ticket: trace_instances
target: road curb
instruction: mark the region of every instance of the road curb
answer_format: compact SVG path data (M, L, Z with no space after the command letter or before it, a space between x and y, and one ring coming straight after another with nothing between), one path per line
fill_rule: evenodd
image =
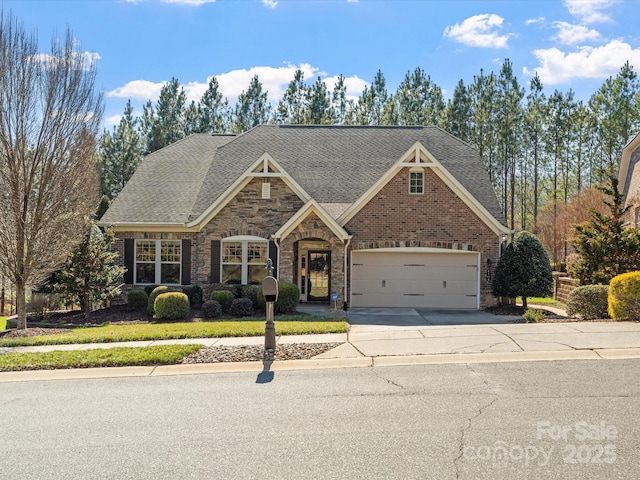
M616 360L640 358L640 348L629 348L625 349L607 349L559 351L479 353L463 354L432 354L405 356L388 356L329 359L288 360L269 362L230 362L134 367L112 367L77 369L21 371L17 372L0 372L0 383L37 381L139 377L153 377L162 376L252 372L258 374L262 372L293 371L323 369L426 365L494 363L582 360Z

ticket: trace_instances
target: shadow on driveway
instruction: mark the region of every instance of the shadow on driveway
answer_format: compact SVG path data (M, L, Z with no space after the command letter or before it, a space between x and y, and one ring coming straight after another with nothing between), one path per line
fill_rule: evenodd
M398 326L455 325L476 325L513 323L522 317L509 315L495 315L479 310L450 310L428 309L398 308L353 308L347 311L348 322L352 325L381 325Z

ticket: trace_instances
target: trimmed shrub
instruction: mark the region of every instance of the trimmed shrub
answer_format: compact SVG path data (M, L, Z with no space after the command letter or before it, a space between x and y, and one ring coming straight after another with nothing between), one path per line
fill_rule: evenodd
M523 307L527 308L527 297L548 296L553 292L553 277L549 257L538 238L530 232L523 231L516 234L512 242L507 245L497 264L493 280L493 294L498 297L522 297Z
M156 298L162 293L166 293L170 291L169 287L165 286L159 286L155 288L149 295L147 309L149 315L154 316L155 312L154 307Z
M214 300L219 302L223 313L227 313L229 310L234 299L234 295L231 291L225 290L218 290L211 293L210 300Z
M215 283L211 285L212 291L229 291L234 294L234 298L240 298L239 289L243 286L238 284Z
M191 285L182 287L182 292L188 296L191 307L198 306L202 304L203 298L203 293L202 288L198 285Z
M206 300L202 305L201 312L206 319L214 319L220 317L222 314L222 310L221 306L219 302L214 300Z
M576 316L586 320L591 319L608 318L608 293L609 287L605 285L587 285L577 287L570 292L567 303L567 314L571 316Z
M251 300L254 309L258 308L258 297L259 285L242 285L240 291L240 298L247 298Z
M523 315L523 319L524 319L526 323L535 323L544 320L545 316L544 312L541 310L531 309L527 309Z
M238 298L234 299L231 305L230 310L231 315L238 317L247 317L253 315L254 308L251 299L247 298Z
M158 285L146 285L144 288L145 293L149 296L150 296L154 289L158 287Z
M300 301L300 292L297 286L291 282L279 281L278 284L278 298L274 306L275 313L287 313L294 312ZM257 299L259 308L264 309L266 304L261 286L259 287Z
M160 319L173 320L186 318L188 315L190 310L189 299L187 295L181 292L168 292L166 293L162 293L156 297L154 305L155 314L153 318Z
M640 319L640 271L634 271L613 277L609 286L608 295L608 312L613 319L620 320L625 319L632 320L636 320Z
M130 290L127 295L127 303L128 307L132 310L139 311L145 311L148 307L148 294L143 290Z

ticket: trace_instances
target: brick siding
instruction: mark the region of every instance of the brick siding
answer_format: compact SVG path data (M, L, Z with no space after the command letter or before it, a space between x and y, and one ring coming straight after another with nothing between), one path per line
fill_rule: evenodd
M409 168L398 173L346 226L347 230L353 234L351 250L394 247L429 247L480 252L481 258L481 307L495 304L495 299L491 293L491 281L499 253L499 238L430 168L425 169L424 186L424 194L409 194ZM492 266L487 276L487 259L491 260Z

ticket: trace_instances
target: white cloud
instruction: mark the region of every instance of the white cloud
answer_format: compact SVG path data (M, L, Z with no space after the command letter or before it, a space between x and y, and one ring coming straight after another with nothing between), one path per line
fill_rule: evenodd
M610 16L602 12L604 10L620 2L622 0L564 0L564 4L570 13L578 18L584 23L607 23L612 21Z
M274 0L262 0L262 4L267 7L270 8L275 8L278 4L278 2Z
M525 21L525 25L529 25L543 23L546 21L545 17L539 17L535 18L528 19Z
M597 41L601 39L601 35L598 31L588 28L582 25L575 25L560 21L553 22L553 26L558 30L558 34L553 38L565 45L576 45L581 44L587 41Z
M544 84L553 85L564 83L576 79L604 79L610 76L615 76L627 60L637 70L640 66L640 48L634 49L628 44L620 40L614 40L607 44L599 47L583 47L574 52L568 53L563 52L556 48L535 50L534 53L541 66L535 69ZM524 69L524 74L533 75L531 71Z
M122 117L122 115L114 115L107 117L104 121L105 126L110 127L116 126L119 124L120 120Z
M338 77L334 76L329 77L316 67L306 63L298 65L288 64L282 67L259 66L248 69L241 69L215 75L220 91L228 100L230 105L234 105L242 92L247 90L253 77L257 75L262 85L264 91L268 91L268 101L275 107L280 100L289 83L294 77L295 71L299 69L304 73L305 83L313 85L318 77L322 78L326 85L328 90L332 90ZM144 102L148 100L155 102L159 96L160 92L166 81L154 82L143 80L133 80L114 90L107 92L108 97L132 99ZM193 81L181 85L185 92L188 104L192 101L198 102L206 90L211 76L204 82ZM356 76L345 77L348 98L357 99L368 83Z
M508 40L515 34L500 34L504 21L503 17L493 14L482 14L467 18L462 23L446 27L443 33L444 36L469 46L487 48L503 48L507 47Z
M127 83L123 86L111 91L107 92L107 97L125 98L145 101L151 99L157 99L163 86L167 82L162 82L156 83L145 80L134 80Z
M101 57L98 53L94 52L73 52L73 58L79 62L84 70L88 70L92 68ZM43 63L47 65L47 66L56 64L62 60L62 57L56 56L55 57L50 54L37 54L32 57L35 61Z

